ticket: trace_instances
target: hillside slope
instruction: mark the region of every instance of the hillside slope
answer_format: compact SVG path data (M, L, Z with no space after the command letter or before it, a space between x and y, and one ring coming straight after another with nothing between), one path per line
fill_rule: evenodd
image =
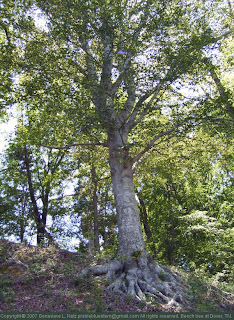
M73 312L136 312L189 311L234 311L234 298L232 294L224 292L217 288L203 283L191 274L184 274L184 282L188 285L189 303L178 308L168 306L155 301L139 302L127 296L111 292L106 289L107 285L105 278L85 279L80 278L79 275L82 269L91 263L103 263L100 259L98 261L84 255L54 248L42 248L10 242L6 240L0 240L0 312Z

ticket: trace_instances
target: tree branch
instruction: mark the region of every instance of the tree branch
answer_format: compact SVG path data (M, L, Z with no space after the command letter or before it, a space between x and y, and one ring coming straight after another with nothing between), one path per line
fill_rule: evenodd
M124 63L122 70L121 70L119 75L115 82L114 82L112 86L111 93L114 94L116 93L119 87L120 86L125 74L130 67L130 64L129 64L131 60L132 56L132 55L128 53L127 56L127 57Z
M7 40L9 44L11 43L11 39L10 38L9 33L6 27L3 23L0 23L0 25L3 29L5 33Z
M153 95L142 112L137 120L136 121L136 117L139 111L137 113L137 110L135 109L130 118L128 124L130 127L134 127L135 126L140 122L142 121L142 120L149 111L152 106L152 104L156 99L157 98L162 86L162 82L160 82L154 90L156 91L150 95L146 100L153 94ZM140 108L140 104L138 108L139 110ZM143 104L145 101L141 103Z
M67 153L59 151L58 153L59 153L56 157L55 165L52 167L50 171L52 175L53 176L61 163L63 160L66 154Z
M132 159L133 164L134 163L138 161L143 157L145 153L151 149L154 145L156 141L165 136L169 136L171 133L176 131L176 129L177 129L186 123L186 125L182 132L184 132L193 126L199 124L199 122L207 118L201 117L197 118L193 117L188 117L184 119L184 120L177 124L173 127L165 131L160 133L151 140L145 148ZM181 129L180 131L175 134L177 134L181 133ZM195 120L195 124L194 122Z
M72 144L59 147L60 146L50 146L42 144L41 144L38 146L44 147L50 149L54 149L61 150L65 149L65 150L69 149L73 147L82 146L92 147L93 146L102 146L107 147L107 144L105 143L101 143L101 142L99 143L76 143Z
M133 127L141 121L149 110L149 108L157 97L161 89L162 85L162 81L160 81L157 86L147 92L139 99L134 108L134 109L129 117L129 119L127 123L127 125L131 128ZM148 103L146 108L145 108L141 114L139 119L137 120L136 121L137 114L138 116L139 111L143 104L151 95L152 97Z
M93 81L95 86L99 85L98 84L98 79L97 72L95 66L93 62L94 59L89 50L89 47L87 39L82 47L86 54L86 58L88 73L88 78Z
M216 42L227 37L228 36L233 34L234 28L230 28L232 29L225 32L219 36L213 39L215 40L211 42Z
M57 197L58 198L51 198L50 201L58 201L63 199L67 197L72 197L77 196L81 193L76 193L72 194L69 194Z
M220 95L223 99L226 106L226 111L229 116L233 119L234 119L234 110L233 106L229 100L229 98L231 98L228 91L226 90L222 84L220 79L215 71L214 67L210 69L211 75L215 83Z
M132 162L134 163L138 161L139 161L139 159L143 157L144 154L152 148L156 141L160 139L162 137L168 135L177 129L179 125L177 126L172 128L167 130L167 131L160 133L152 139L148 145L139 153L133 158Z

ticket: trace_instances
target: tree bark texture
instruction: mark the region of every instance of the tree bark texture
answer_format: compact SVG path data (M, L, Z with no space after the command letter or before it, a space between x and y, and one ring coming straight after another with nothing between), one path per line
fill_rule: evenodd
M126 256L128 259L135 251L145 251L145 246L141 226L140 218L135 193L133 182L132 162L129 156L129 152L120 134L116 132L109 137L109 159L112 181L114 196L116 204L118 227L118 242L119 240L118 254Z

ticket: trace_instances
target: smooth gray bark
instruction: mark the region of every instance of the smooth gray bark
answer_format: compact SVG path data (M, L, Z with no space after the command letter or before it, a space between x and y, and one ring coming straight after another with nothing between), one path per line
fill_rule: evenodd
M145 246L141 226L140 218L134 189L133 180L132 161L129 156L129 152L126 147L124 135L120 135L117 131L115 133L109 136L109 161L110 165L113 189L117 212L118 230L118 242L119 240L118 254L122 255L128 258L130 258L133 253L137 251L145 251Z

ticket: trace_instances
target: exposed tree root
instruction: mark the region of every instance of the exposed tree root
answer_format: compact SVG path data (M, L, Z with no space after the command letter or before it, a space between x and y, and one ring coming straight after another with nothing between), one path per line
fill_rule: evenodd
M132 258L128 260L123 259L120 261L115 259L109 263L102 265L89 267L83 270L82 276L87 277L91 275L101 275L106 274L110 282L108 289L115 292L127 294L139 300L146 300L146 297L149 296L162 303L170 305L172 307L179 307L185 304L186 288L179 276L167 268L160 265L153 261L148 254L145 252L136 258Z

